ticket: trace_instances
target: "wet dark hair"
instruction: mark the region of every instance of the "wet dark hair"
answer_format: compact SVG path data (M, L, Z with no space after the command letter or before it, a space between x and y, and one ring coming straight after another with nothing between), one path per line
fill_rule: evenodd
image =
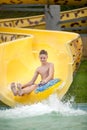
M45 50L41 50L39 53L39 55L43 54L48 55L47 51Z

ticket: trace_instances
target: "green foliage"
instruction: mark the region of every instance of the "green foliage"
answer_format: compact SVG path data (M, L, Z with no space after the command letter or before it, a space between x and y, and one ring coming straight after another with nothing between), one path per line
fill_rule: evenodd
M31 12L25 11L27 12L15 11L0 11L0 19L2 19L6 18L4 19L9 18L13 18L26 17L31 16L40 15L42 13L40 12L35 13L37 12Z
M72 6L62 5L61 7L61 11L66 11L76 9L84 7L85 6Z
M83 60L81 63L80 67L76 74L75 74L73 82L70 88L65 97L67 98L65 99L70 99L73 95L75 98L75 102L83 103L81 102L87 103L87 60Z

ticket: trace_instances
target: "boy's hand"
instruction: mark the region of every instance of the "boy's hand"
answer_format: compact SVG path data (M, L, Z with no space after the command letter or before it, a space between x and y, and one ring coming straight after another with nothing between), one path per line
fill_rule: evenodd
M46 82L44 80L40 82L42 86L43 85L47 83Z

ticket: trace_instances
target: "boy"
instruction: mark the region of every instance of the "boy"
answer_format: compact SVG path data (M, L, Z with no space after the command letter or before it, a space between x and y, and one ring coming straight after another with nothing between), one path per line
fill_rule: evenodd
M16 88L15 83L11 83L11 89L14 95L16 96L17 95L21 96L25 94L27 94L31 92L37 88L39 86L41 86L47 83L54 78L54 67L53 63L51 63L47 62L48 55L47 51L43 50L41 50L39 54L39 58L41 63L41 67L40 65L36 70L34 75L31 81L26 84L22 85L19 83L17 85L18 90L16 90ZM41 80L39 84L35 84L35 82L39 74L40 74L41 78Z

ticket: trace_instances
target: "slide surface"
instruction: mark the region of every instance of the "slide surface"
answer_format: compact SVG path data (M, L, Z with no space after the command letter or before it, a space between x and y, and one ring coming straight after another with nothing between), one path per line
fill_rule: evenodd
M77 66L78 62L79 64L82 53L82 43L79 35L75 33L71 33L60 31L55 31L35 30L30 29L14 28L10 28L0 27L0 43L1 41L0 48L0 100L10 106L15 106L18 104L29 104L37 102L42 100L48 98L50 94L55 93L57 93L59 99L61 99L65 94L69 88L72 82L73 78L73 73ZM58 84L54 85L52 89L51 88L49 92L49 89L41 93L36 94L34 91L30 94L22 96L23 97L15 96L13 95L10 88L10 83L14 81L15 83L20 82L23 84L29 81L32 77L36 68L40 65L40 62L38 56L39 52L42 48L48 51L48 60L49 62L53 62L55 67L55 78L60 78L62 82L58 82ZM41 80L38 78L37 83Z

